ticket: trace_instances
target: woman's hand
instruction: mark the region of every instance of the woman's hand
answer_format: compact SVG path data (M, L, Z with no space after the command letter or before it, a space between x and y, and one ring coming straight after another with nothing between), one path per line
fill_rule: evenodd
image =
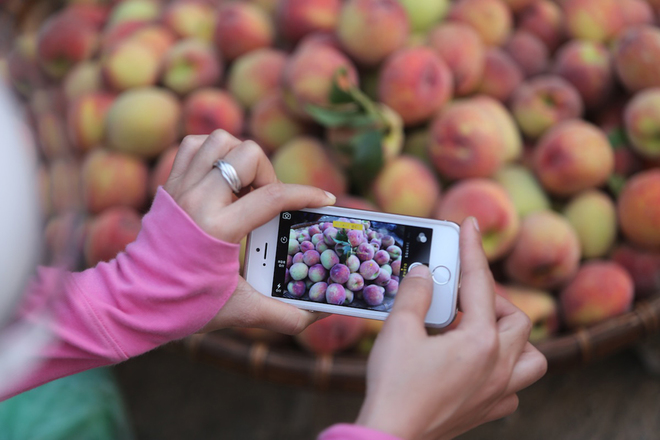
M543 355L528 342L531 324L526 315L510 303L494 293L494 282L481 246L481 239L474 219L468 219L462 224L460 242L463 277L460 292L462 319L455 329L436 336L428 336L424 326L424 319L430 305L433 285L428 267L416 267L405 277L397 294L393 309L372 349L367 369L367 393L357 423L407 439L449 439L483 423L503 417L515 411L518 404L517 392L535 382L545 374L547 363Z
M187 136L180 146L169 177L164 188L199 227L211 236L230 243L237 243L251 231L269 221L283 211L331 205L336 201L334 195L310 186L284 184L279 181L269 160L260 147L252 141L241 141L223 130L217 130L208 136ZM233 326L258 327L291 334L298 333L310 324L325 315L304 311L256 292L242 277L235 292L220 311L202 331L208 331ZM243 189L238 200L219 170L212 166L219 159L223 159L234 167L240 179Z

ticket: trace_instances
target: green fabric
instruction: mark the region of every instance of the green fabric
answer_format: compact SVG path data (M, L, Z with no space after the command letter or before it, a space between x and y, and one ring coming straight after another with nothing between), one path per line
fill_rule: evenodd
M106 368L99 368L57 380L14 397L0 404L0 440L99 440L132 439L133 435L117 384L110 370Z

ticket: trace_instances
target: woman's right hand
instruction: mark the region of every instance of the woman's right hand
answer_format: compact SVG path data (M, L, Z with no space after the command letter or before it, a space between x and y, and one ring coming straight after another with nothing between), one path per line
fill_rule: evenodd
M433 286L429 269L424 266L414 268L404 279L398 292L393 309L373 347L368 364L366 398L356 423L406 439L445 439L452 438L479 425L511 414L518 406L517 392L535 382L545 374L548 365L544 356L528 342L531 326L530 320L522 311L494 293L494 283L481 243L481 238L474 219L468 219L462 224L460 241L463 276L459 302L464 315L457 327L440 335L428 336L424 326L424 319L430 305Z

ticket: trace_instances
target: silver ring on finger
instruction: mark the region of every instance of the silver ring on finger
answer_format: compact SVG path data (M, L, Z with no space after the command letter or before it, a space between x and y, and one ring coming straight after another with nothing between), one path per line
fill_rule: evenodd
M220 171L223 177L230 187L234 193L238 194L242 188L242 184L235 168L229 163L221 159L219 159L212 165Z

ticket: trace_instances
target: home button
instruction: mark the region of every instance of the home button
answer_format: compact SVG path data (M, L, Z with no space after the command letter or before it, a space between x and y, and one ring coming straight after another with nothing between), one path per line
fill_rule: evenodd
M443 266L438 266L433 269L432 276L435 283L439 285L445 285L450 281L451 277L451 273L447 267Z

